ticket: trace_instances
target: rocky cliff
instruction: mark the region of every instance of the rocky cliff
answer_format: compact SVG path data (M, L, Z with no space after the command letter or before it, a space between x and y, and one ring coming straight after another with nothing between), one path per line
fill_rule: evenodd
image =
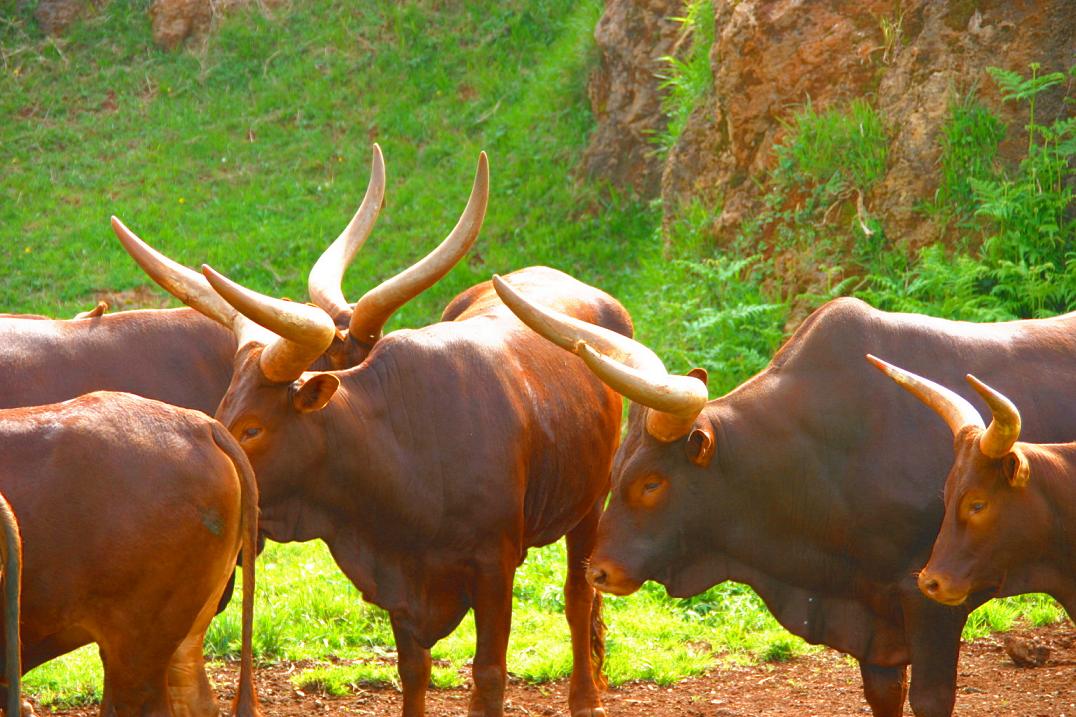
M815 109L837 106L853 97L867 97L883 118L889 139L887 170L863 202L883 221L888 238L917 246L938 237L938 230L916 207L935 195L940 136L950 102L976 84L985 101L1017 132L1027 121L1019 107L1003 106L984 68L999 66L1026 74L1029 62L1040 62L1045 70L1065 70L1076 62L1076 0L989 0L884 2L880 0L714 0L715 41L710 52L713 86L693 113L674 147L663 157L654 156L643 134L623 127L662 127L659 83L652 70L653 58L668 54L670 34L661 19L682 10L651 0L610 0L596 34L603 59L594 84L618 89L593 95L598 126L588 157L588 168L618 184L663 197L667 215L688 200L699 200L721 209L711 228L717 242L729 241L744 220L759 212L764 177L774 162L773 145L782 138L783 124L809 99ZM1062 110L1059 93L1044 98L1041 116L1053 118ZM602 98L649 98L644 102L607 102ZM1001 150L1011 155L1021 142L1013 139ZM646 158L625 166L622 158ZM648 178L661 172L660 186Z

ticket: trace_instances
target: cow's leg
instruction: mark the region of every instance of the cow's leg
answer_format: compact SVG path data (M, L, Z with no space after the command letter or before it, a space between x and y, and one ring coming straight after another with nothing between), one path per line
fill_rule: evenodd
M204 648L204 637L212 620L228 602L222 598L234 588L235 572L232 566L232 560L222 564L218 587L210 592L193 622L188 633L183 639L170 658L167 673L168 695L174 717L218 717L220 711L216 698L205 671Z
M99 646L104 667L104 696L101 707L101 717L172 717L167 690L167 667L170 656L175 647L161 649L161 644L138 645L132 640L116 640Z
M482 569L477 576L474 594L474 613L477 635L475 656L472 664L473 686L469 713L470 717L504 717L504 696L507 675L506 656L511 623L512 589L515 562L506 558L497 567Z
M389 617L396 643L398 658L398 670L400 677L403 695L403 717L423 717L425 713L425 698L431 676L431 659L429 650L421 646L406 628L402 627L397 620Z
M590 586L585 577L587 562L594 546L598 521L602 512L604 497L591 510L575 528L566 535L568 565L565 586L565 612L571 636L573 655L573 666L569 690L570 713L574 717L598 717L606 715L601 703L599 688L604 652L604 626L601 620L601 595Z
M217 717L220 712L214 693L206 675L203 650L205 628L199 632L194 632L185 639L173 655L168 667L168 687L169 699L175 717Z
M863 681L863 688L866 699L875 717L900 717L903 713L903 707L907 693L907 672L906 667L881 667L860 662L860 669Z
M943 606L932 602L917 594L905 598L902 603L911 652L912 674L909 697L913 712L918 717L951 717L955 703L957 662L959 657L961 631L968 615L963 609Z

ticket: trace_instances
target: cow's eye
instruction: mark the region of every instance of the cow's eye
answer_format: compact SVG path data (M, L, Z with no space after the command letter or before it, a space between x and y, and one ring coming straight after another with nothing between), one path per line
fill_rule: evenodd
M647 481L644 485L644 492L649 493L653 492L657 490L661 487L662 483L661 481L656 479Z
M982 512L986 507L986 502L982 501L975 501L969 504L969 512L972 514L976 514Z
M242 442L251 440L257 437L261 434L263 429L259 426L249 426L242 430L240 437L240 441Z

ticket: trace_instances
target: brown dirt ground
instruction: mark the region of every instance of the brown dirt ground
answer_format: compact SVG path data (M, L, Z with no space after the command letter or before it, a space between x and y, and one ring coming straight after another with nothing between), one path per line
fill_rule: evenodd
M751 666L722 666L701 677L686 679L669 688L639 681L608 690L604 698L609 717L823 717L870 714L861 693L858 667L839 653L829 650L783 662ZM1003 634L984 638L964 646L959 667L956 717L1076 717L1076 630L1070 622L1063 622L1048 627L1018 630L1008 634L1025 643L1049 647L1049 657L1041 667L1018 668L1006 653ZM297 691L288 680L291 674L309 665L302 663L280 663L258 669L258 688L265 717L294 717L314 715L399 715L401 707L400 695L394 688L364 688L347 697ZM536 685L510 680L505 715L543 716L567 715L567 681ZM431 689L427 703L428 717L466 715L467 689ZM220 686L223 708L232 695L237 672L234 662L212 671L213 681ZM94 709L55 712L66 717L91 717Z

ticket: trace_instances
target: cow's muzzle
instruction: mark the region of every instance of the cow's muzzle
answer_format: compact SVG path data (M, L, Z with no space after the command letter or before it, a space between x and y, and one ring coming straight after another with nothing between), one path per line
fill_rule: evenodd
M638 590L642 582L633 578L619 565L610 561L594 561L587 571L587 580L596 589L616 595L628 595Z
M965 602L970 592L966 589L962 589L944 576L924 569L919 575L917 581L919 588L924 595L935 601L946 605L955 606Z

